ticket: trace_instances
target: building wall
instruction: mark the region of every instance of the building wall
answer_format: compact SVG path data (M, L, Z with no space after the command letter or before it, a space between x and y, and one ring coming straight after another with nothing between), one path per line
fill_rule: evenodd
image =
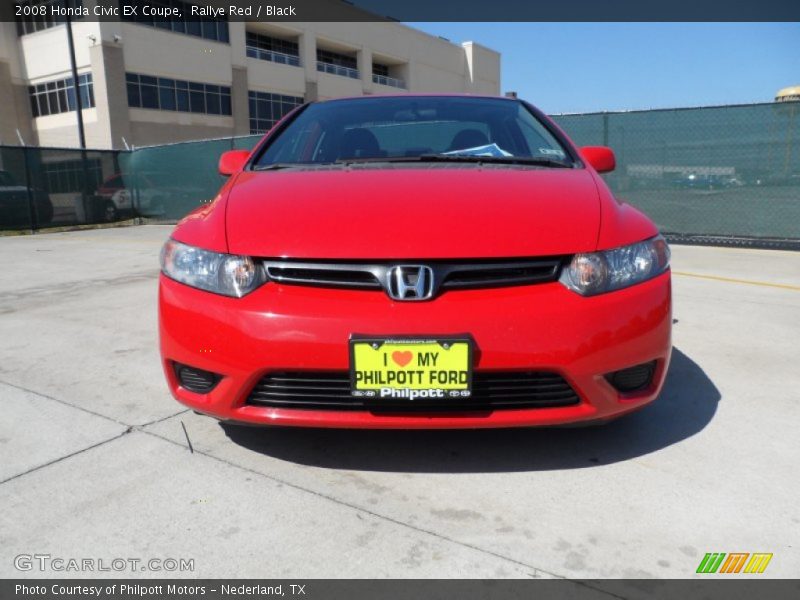
M37 144L32 124L32 119L28 97L27 84L20 66L19 46L16 42L16 28L14 23L0 22L0 144L15 144L19 142L17 130L27 144Z
M79 147L79 137L76 122L76 116L74 112L69 112L35 118L34 123L38 145L46 147ZM105 124L98 121L98 110L95 108L83 109L84 132L87 148L106 148L110 146L110 141Z
M474 42L466 42L461 46L464 48L467 67L471 81L470 91L477 94L488 94L492 95L499 94L499 82L497 75L500 71L500 55L495 51Z
M8 62L0 60L0 144L15 144L19 142L19 136L28 143L35 143L31 121L31 116L28 104L27 86L21 83L11 75L11 66Z
M60 76L69 77L71 69L68 48L66 27L62 25L41 31L27 34L18 38L23 75L31 84L47 79L52 79ZM100 30L100 24L81 20L73 22L73 37L75 41L75 56L79 71L90 67L90 55L89 50L91 42L88 36L94 36L99 40ZM14 28L14 37L18 37Z
M127 22L94 23L78 21L73 24L78 73L92 72L96 107L84 110L87 146L101 148L143 145L250 133L247 91L269 92L311 100L370 94L433 92L500 94L500 54L473 42L457 45L398 23L229 23L229 44ZM0 98L3 108L0 131L3 140L21 122L38 145L74 146L78 144L74 112L31 118L25 86L71 76L64 25L18 37L13 23L0 24ZM232 87L232 117L134 108L128 108L125 72ZM298 43L301 67L246 57L246 31L293 39ZM317 71L317 47L354 55L361 74L357 79ZM389 65L391 76L405 81L404 89L372 82L372 62ZM15 98L14 110L6 110L8 96ZM17 86L17 92L7 90L6 81ZM24 99L23 108L18 106L20 96Z
M233 117L204 115L190 113L150 110L131 108L130 113L131 144L140 145L152 145L168 143L179 141L218 138L233 135L234 123Z

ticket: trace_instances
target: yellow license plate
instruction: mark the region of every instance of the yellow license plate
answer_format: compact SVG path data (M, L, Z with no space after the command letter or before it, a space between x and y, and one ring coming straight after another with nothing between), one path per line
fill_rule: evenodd
M472 341L467 338L415 338L379 339L358 337L350 340L351 376L351 391L354 396L382 399L405 399L409 400L463 397L471 396L472 352Z

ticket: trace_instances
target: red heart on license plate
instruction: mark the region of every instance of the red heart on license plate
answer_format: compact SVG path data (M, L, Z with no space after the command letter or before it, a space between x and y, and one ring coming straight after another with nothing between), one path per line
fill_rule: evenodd
M394 351L392 355L392 360L400 366L405 367L411 361L413 357L413 353L410 351Z

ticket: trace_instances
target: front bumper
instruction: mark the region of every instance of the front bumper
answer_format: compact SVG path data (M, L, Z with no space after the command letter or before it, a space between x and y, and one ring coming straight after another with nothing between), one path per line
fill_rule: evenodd
M663 384L671 350L671 293L669 271L652 280L620 291L584 298L556 283L480 290L448 291L431 302L393 302L381 291L330 289L268 283L242 299L223 297L187 287L161 275L159 297L160 344L164 371L172 394L185 405L219 419L246 423L315 427L368 428L463 428L550 425L615 418L655 400ZM247 405L247 397L260 378L270 371L288 370L297 371L347 370L349 366L348 338L354 333L381 336L471 334L475 341L474 370L539 370L560 373L580 396L580 403L566 407L495 410L487 413L383 414L364 411L289 409ZM605 379L604 374L654 360L657 364L651 385L640 391L622 395ZM220 374L222 378L211 392L199 395L180 386L173 367L175 362Z

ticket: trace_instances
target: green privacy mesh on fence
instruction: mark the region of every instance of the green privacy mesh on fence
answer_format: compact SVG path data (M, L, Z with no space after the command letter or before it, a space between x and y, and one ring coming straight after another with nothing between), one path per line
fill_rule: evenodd
M0 146L0 230L31 229L118 221L138 217L169 221L174 221L215 196L223 181L217 170L218 155L229 149L251 149L262 136L257 136L201 141L135 149L131 152Z
M643 209L671 239L692 239L696 236L757 239L768 244L780 239L786 247L800 247L800 101L756 105L555 116L556 121L578 145L609 145L616 152L618 169L605 176L617 196ZM218 156L227 149L252 149L260 135L139 148L129 152L0 147L0 229L36 229L49 226L120 220L134 216L173 221L215 196L223 180L217 173Z
M578 145L608 145L616 152L617 169L605 177L617 196L637 206L655 220L661 230L675 238L699 236L770 238L800 240L800 102L786 102L755 105L555 116L555 120Z
M137 211L140 216L173 220L181 218L191 210L215 197L224 180L217 170L220 154L232 149L251 149L262 136L245 137L182 143L136 149L126 154L122 162L124 171L130 175L131 184L137 201Z
M0 230L17 229L36 229L50 226L103 221L117 218L114 214L105 215L103 203L93 200L92 195L108 179L120 172L119 153L110 151L83 151L67 149L50 149L0 146Z

